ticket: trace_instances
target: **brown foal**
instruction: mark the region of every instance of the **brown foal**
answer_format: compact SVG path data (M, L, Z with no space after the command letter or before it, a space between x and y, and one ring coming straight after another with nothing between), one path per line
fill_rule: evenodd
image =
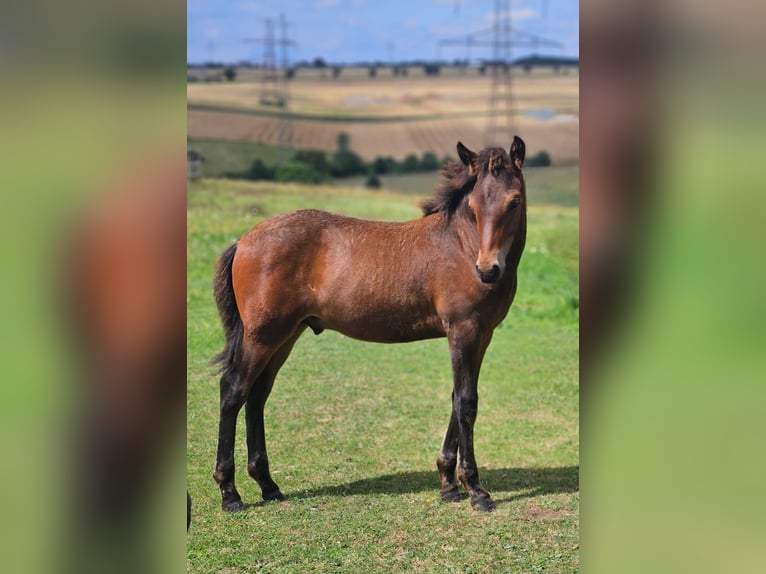
M473 448L473 430L478 404L477 381L482 360L494 330L508 312L517 288L517 268L524 248L526 233L526 190L522 170L526 144L515 136L508 155L502 148L487 148L476 154L458 142L457 149L461 162L444 167L444 181L432 197L423 203L423 217L400 223L366 221L315 210L303 210L272 217L253 227L223 253L218 262L214 292L226 336L226 346L217 359L221 364L219 441L214 477L221 489L223 509L233 512L245 508L234 482L234 447L236 420L241 407L245 405L249 474L260 484L264 501L285 498L270 475L264 432L264 406L278 372L306 327L318 334L328 328L360 340L389 343L440 337L448 338L453 374L452 413L437 463L443 500L460 501L458 479L469 493L472 507L488 512L495 504L480 482Z

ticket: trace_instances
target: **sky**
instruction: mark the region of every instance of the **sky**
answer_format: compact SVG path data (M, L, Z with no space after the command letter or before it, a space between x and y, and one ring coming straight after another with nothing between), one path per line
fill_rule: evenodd
M492 27L494 20L495 0L268 0L187 0L187 63L199 63L210 60L234 63L241 61L262 62L264 55L263 43L251 39L264 39L267 18L273 20L275 36L280 37L278 22L282 14L287 24L287 35L295 44L289 47L289 62L310 61L320 57L329 63L372 61L449 60L466 58L466 47L438 47L439 40L462 36ZM539 47L537 53L579 57L579 0L510 0L511 26L521 32L563 43L562 49ZM471 59L492 58L491 48L472 47ZM532 48L519 46L512 49L513 59L533 53Z

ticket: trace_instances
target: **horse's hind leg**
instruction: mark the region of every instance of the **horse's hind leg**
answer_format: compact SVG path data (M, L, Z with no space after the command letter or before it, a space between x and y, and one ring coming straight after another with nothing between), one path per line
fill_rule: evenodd
M222 497L222 509L233 512L243 510L244 506L235 486L234 444L237 416L247 397L247 387L242 381L239 373L228 371L221 377L220 385L219 440L215 468L213 476L220 488Z
M246 401L252 386L270 360L275 349L251 346L243 348L243 357L237 370L227 370L220 380L220 405L219 436L217 457L213 476L220 488L222 497L222 509L233 512L243 510L244 506L235 485L234 443L238 413Z
M257 481L261 489L263 500L283 500L284 496L275 482L271 478L265 440L264 417L264 407L272 388L276 376L304 329L300 328L288 341L284 343L272 357L251 388L246 405L247 440L248 452L248 474Z

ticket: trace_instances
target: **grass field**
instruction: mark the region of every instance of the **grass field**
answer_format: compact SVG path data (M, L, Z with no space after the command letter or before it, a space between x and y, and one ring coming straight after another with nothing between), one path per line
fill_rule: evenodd
M224 343L210 288L215 258L229 243L261 218L295 208L317 207L361 217L398 220L417 217L419 194L344 188L204 180L190 184L188 206L188 345L187 444L188 487L195 503L187 543L187 571L204 573L269 572L577 572L579 567L578 344L578 221L575 183L561 185L560 203L536 203L530 188L528 245L520 266L519 293L507 320L497 329L482 368L479 415L474 438L483 481L499 505L490 515L472 511L467 500L452 505L440 502L435 462L449 415L451 379L445 339L400 345L376 345L351 340L332 332L303 336L280 373L265 413L272 473L288 500L281 503L261 504L259 488L245 473L244 415L238 422L236 455L238 487L248 508L237 516L220 511L220 496L212 475L217 436L217 377L208 362ZM556 173L538 175L540 186L556 187Z
M291 157L294 151L288 148L243 141L214 140L194 138L189 138L186 145L201 152L205 158L202 167L204 176L209 178L230 177L234 174L247 172L255 159L259 159L268 165L275 165L286 158Z

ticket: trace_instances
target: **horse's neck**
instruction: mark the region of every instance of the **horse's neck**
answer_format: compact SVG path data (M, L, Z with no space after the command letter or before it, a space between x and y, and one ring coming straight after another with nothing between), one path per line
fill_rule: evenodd
M478 231L475 220L465 200L453 214L448 226L451 233L455 234L460 244L462 253L470 259L475 260L478 255L479 247L479 238Z

